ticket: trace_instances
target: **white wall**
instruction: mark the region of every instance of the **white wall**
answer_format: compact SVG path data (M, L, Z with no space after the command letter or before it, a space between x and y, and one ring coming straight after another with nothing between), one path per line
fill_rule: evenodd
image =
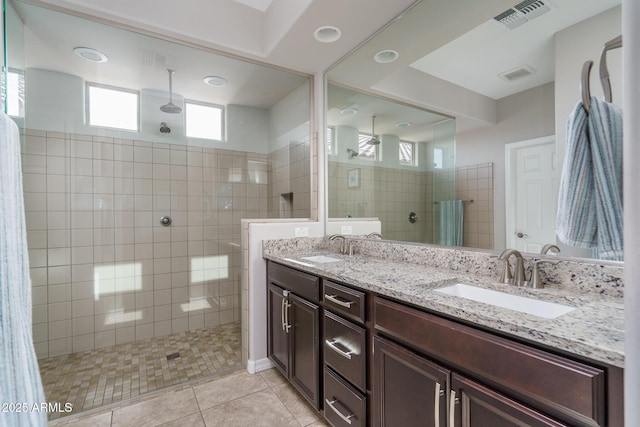
M495 249L504 249L506 244L505 225L505 144L551 135L555 132L554 95L554 83L549 83L502 99L497 102L497 124L478 131L458 134L456 142L456 166L462 166L490 162L494 162L494 233Z
M297 88L297 89L271 108L269 120L269 134L270 138L269 147L269 152L273 153L281 148L288 147L291 142L300 142L308 139L310 134L310 125L309 121L310 105L310 82L307 81Z
M269 131L275 128L283 133L292 132L292 115L297 122L307 121L307 125L293 130L296 135L304 133L309 134L308 125L309 116L308 101L309 95L307 83L294 93L296 103L283 102L273 108L274 114L268 110L232 104L226 106L226 141L214 141L185 137L184 114L170 114L160 111L159 107L168 102L168 92L145 89L140 90L140 132L135 132L87 126L85 122L85 81L77 76L46 70L29 68L26 73L26 89L27 127L31 129L139 140L259 153L264 154L269 153ZM172 133L164 134L159 131L161 121L167 123ZM173 94L174 104L184 107L184 101L179 94ZM307 98L305 108L299 104L305 104L304 94Z

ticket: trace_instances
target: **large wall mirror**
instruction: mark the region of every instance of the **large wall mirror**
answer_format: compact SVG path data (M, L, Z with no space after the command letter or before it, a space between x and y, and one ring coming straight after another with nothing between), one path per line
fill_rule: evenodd
M328 72L328 217L379 217L385 238L451 245L452 241L441 237L452 226L443 222L440 214L449 200L462 202L462 239L453 245L499 250L510 247L535 254L546 242L559 244L562 255L587 258L595 255L589 250L568 247L557 241L554 230L559 180L564 159L567 120L580 97L579 85L584 61L595 60L590 94L602 97L596 69L603 45L621 33L621 8L619 0L540 0L517 3L509 0L478 2L470 0L441 1L423 0L415 4ZM613 104L622 105L621 49L609 51L607 58L613 89ZM404 200L397 192L416 192L409 196L424 209L415 224L410 223ZM400 146L404 140L413 143L418 157L413 169L397 166L403 161ZM371 179L366 200L351 186L356 173ZM442 133L435 130L444 125L451 132L449 149L443 150L443 162L439 161ZM434 173L448 174L448 194L438 194ZM375 133L380 135L378 145L357 145L373 132L371 115L375 115ZM382 154L376 162L368 157L367 150ZM411 120L409 111L425 117ZM392 182L398 177L405 183Z

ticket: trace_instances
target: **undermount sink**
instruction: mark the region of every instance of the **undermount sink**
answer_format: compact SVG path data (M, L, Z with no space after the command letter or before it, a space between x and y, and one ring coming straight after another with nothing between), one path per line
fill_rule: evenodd
M459 283L457 284L436 289L434 290L437 292L504 308L545 318L552 319L568 313L576 309L575 307L518 296L498 291L485 289L474 286Z
M329 256L321 255L316 255L318 256L314 256L302 257L301 259L312 262L321 264L326 263L339 262L343 260L341 259Z

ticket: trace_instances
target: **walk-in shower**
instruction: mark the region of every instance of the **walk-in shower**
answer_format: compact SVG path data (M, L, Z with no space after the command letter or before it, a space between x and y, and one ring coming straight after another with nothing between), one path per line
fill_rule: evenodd
M310 217L310 80L307 76L286 72L143 35L18 1L7 3L7 98L25 108L8 112L21 128L25 206L32 284L34 341L48 400L72 404L74 413L194 379L241 368L241 218ZM73 53L76 46L87 46L104 53L108 60L94 63ZM213 72L227 79L225 87L211 87L202 81ZM167 70L178 69L167 92ZM280 199L286 193L290 205L284 210ZM178 108L165 113L167 99Z

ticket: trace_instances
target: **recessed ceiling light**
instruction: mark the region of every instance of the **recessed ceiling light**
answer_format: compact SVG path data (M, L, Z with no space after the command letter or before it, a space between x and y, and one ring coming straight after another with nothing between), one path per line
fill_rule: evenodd
M355 108L351 107L347 107L340 110L340 114L345 115L353 115L358 113L358 110Z
M408 127L412 125L412 123L410 122L396 122L395 125L396 127L400 127L400 128L404 127Z
M204 83L211 86L216 87L223 87L227 85L227 81L225 78L217 76L208 76L203 79Z
M384 50L377 52L374 56L374 60L379 63L390 63L396 61L399 56L398 52L394 50Z
M317 41L325 43L331 43L336 41L341 38L341 30L336 27L330 26L323 26L316 29L314 33L314 36Z
M99 63L103 63L108 61L107 55L97 50L91 48L83 47L77 47L73 49L75 53L82 58L90 61Z

